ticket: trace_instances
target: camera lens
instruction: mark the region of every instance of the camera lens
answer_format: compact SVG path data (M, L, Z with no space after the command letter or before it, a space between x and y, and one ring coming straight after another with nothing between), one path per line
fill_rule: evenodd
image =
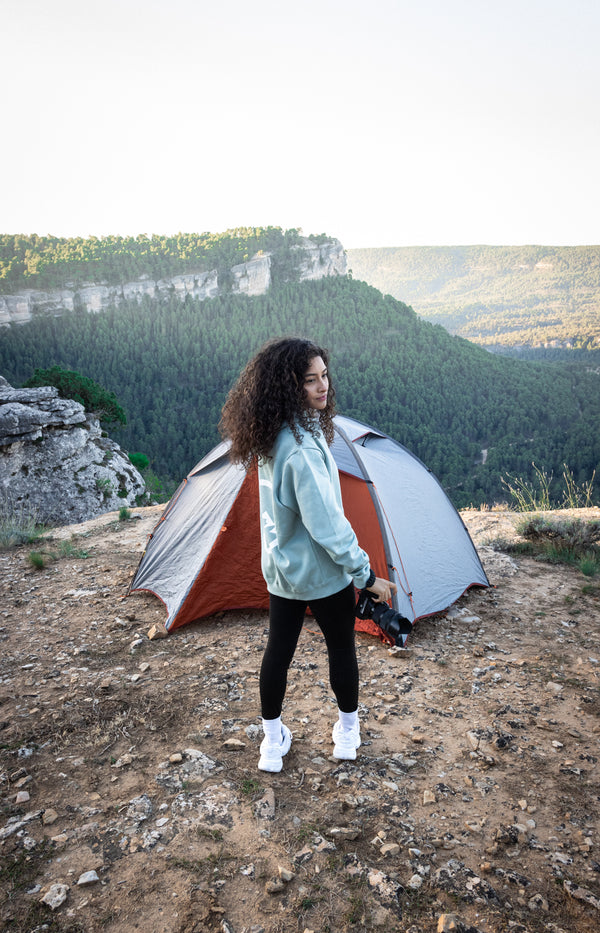
M375 607L372 618L384 631L396 640L401 635L409 634L412 628L411 622L400 614L386 605L380 604Z
M409 634L412 629L412 623L385 603L375 603L367 590L362 590L359 595L356 610L357 617L364 619L371 619L398 644L402 644L401 636Z

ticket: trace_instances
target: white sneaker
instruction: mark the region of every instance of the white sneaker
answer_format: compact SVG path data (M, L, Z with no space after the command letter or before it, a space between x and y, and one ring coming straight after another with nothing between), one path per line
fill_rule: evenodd
M281 772L283 763L282 758L290 750L292 739L292 734L288 727L283 724L281 725L282 737L279 743L269 743L266 737L262 741L260 747L260 757L257 769L274 773Z
M344 729L338 719L334 725L332 734L332 738L334 743L333 757L344 760L355 760L357 756L357 749L361 746L360 729L358 723L355 728L348 729Z

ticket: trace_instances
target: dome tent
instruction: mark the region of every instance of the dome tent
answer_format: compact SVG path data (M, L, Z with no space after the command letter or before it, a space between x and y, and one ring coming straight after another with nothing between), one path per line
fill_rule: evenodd
M377 575L395 581L398 588L392 607L412 621L444 611L471 586L490 586L466 527L435 476L416 456L390 437L346 416L334 417L335 437L331 450L339 470L344 510ZM229 461L228 441L218 444L186 477L166 507L150 537L128 592L150 591L163 601L167 610L167 632L221 610L268 607L268 593L262 576L257 474ZM390 640L371 620L357 620L356 627Z

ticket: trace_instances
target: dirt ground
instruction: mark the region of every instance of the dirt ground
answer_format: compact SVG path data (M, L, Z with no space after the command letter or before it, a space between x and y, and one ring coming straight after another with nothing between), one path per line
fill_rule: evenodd
M294 660L284 716L295 738L280 775L258 772L258 674L266 628L264 612L228 613L179 629L165 639L148 639L150 627L165 620L163 605L148 593L123 597L161 507L134 510L127 522L112 514L79 526L53 530L40 545L44 567L32 566L32 545L1 553L0 664L0 929L10 931L189 933L291 933L378 930L408 933L448 930L488 933L591 933L600 929L600 855L597 838L600 784L600 584L575 570L514 557L490 545L513 538L518 516L506 511L462 513L493 586L467 593L445 616L417 622L405 651L391 651L374 637L358 634L363 742L355 763L332 759L331 729L335 716L322 639L308 619Z

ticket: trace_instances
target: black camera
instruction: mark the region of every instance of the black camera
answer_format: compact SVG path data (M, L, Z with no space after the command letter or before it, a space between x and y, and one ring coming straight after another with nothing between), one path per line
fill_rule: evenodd
M364 619L371 619L388 635L394 639L395 644L401 646L403 642L402 635L408 635L412 629L412 622L393 609L385 602L375 602L369 590L363 588L359 593L355 612L357 617Z

